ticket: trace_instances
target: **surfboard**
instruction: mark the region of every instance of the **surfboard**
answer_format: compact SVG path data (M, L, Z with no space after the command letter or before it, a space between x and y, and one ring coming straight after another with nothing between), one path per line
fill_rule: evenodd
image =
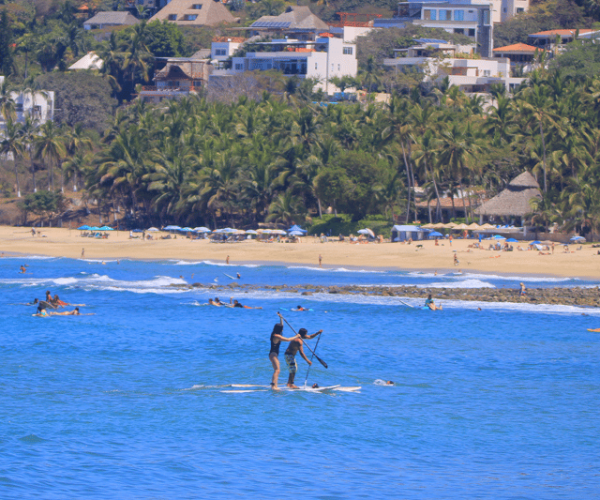
M231 384L230 387L237 388L269 388L271 387L267 385L249 384Z
M314 311L314 310L310 308L306 308L302 310L294 309L283 308L279 308L279 309L292 312L303 312Z
M39 301L39 304L43 307L53 309L57 309L58 307L46 301Z
M335 389L336 391L347 392L356 392L358 391L363 387L359 386L353 386L355 387L349 386L351 387L339 387Z
M261 392L265 392L268 390L266 389L234 389L232 390L223 390L219 392L224 393L248 393Z
M225 273L223 273L224 275L233 280L234 280L238 279Z
M600 328L595 328L597 329L587 329L587 331L591 332L600 333Z

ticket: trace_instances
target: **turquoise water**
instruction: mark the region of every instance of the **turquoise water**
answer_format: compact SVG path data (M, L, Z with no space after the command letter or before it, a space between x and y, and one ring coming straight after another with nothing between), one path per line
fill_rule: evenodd
M598 454L600 384L599 335L586 330L600 327L600 310L558 306L444 302L444 311L435 313L404 307L397 298L321 294L309 297L264 291L222 293L206 290L180 291L168 285L189 282L230 284L224 273L241 272L243 284L330 284L512 287L527 278L529 286L598 286L597 282L475 275L380 272L302 267L230 266L226 269L209 262L107 262L38 258L0 259L1 322L0 449L0 498L178 498L408 498L580 499L600 497L600 461ZM309 374L308 384L362 386L358 393L271 392L225 393L230 384L268 384L272 371L268 358L269 336L279 309L296 329L325 330L317 352L330 366L327 370L315 362ZM43 297L46 289L84 307L89 316L33 318L34 308L16 304ZM217 293L263 310L237 310L199 306ZM300 359L297 380L303 385L307 365ZM307 313L286 312L299 304L314 310ZM19 264L28 263L30 274L18 275ZM288 377L282 357L281 385ZM377 385L378 380L394 380L395 386Z

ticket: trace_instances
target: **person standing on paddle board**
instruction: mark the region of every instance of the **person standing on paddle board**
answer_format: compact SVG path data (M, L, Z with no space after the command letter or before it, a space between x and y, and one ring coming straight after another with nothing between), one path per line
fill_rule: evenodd
M311 339L322 333L322 329L310 336L304 327L299 330L299 336L295 337L290 343L284 355L289 370L289 374L287 386L296 390L298 387L294 385L294 381L297 368L295 357L298 352L309 365L312 365L312 363L305 354L303 348L303 339L306 340Z
M284 341L290 342L297 337L289 338L283 337L281 334L283 330L283 319L280 313L277 313L280 318L280 322L274 326L273 330L270 337L271 347L269 354L269 358L273 366L274 371L271 384L271 388L278 391L278 379L280 372L280 365L278 357L281 342Z

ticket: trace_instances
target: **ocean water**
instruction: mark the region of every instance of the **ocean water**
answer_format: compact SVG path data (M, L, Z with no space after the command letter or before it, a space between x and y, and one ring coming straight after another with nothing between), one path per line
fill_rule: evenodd
M526 279L528 286L599 286L595 281L474 274L450 274L313 268L309 266L221 266L214 263L174 261L150 262L32 258L0 258L0 358L0 498L186 499L275 498L356 499L391 498L414 499L581 499L600 498L600 460L598 453L600 386L600 334L586 331L600 326L600 309L443 301L445 311L433 312L405 307L398 298L317 294L309 297L263 290L218 292L203 288L185 292L169 285L194 282L228 284L237 271L245 284L394 285L413 284L431 287L516 287ZM329 364L328 370L315 361L308 375L308 384L360 386L360 392L257 391L231 393L231 384L268 385L272 372L268 357L270 333L280 310L295 329L324 330L316 353ZM83 317L32 318L33 308L21 304L44 296L46 289L82 306ZM200 305L216 294L263 310L224 309ZM302 386L307 375L307 364L300 359L297 382ZM313 311L302 313L288 311L300 303ZM288 375L282 354L281 386ZM17 273L22 263L28 264L28 274ZM394 380L395 386L380 385L382 380Z

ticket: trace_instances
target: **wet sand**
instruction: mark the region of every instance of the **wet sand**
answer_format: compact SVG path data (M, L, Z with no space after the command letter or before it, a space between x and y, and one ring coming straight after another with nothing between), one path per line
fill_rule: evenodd
M238 263L300 264L318 267L321 254L323 267L341 267L395 269L434 271L460 270L471 273L476 272L528 275L575 277L587 279L600 279L600 254L589 245L570 245L567 253L561 245L555 245L554 254L540 255L538 251L517 251L517 244L526 249L526 243L514 243L514 252L501 252L469 248L476 240L453 240L452 245L446 240L436 246L434 241L415 242L411 244L393 243L354 244L334 241L323 243L312 237L302 238L302 243L262 243L252 240L236 243L211 243L207 240L193 240L180 236L175 239L159 239L166 233L153 233L157 239L143 242L141 238L129 239L129 232L110 231L108 239L83 238L80 231L54 228L41 229L42 236L32 236L30 229L0 226L0 251L6 254L39 255L73 258L82 258L82 248L86 259L111 259L120 258L143 259L177 259L197 261L207 260L224 263L228 255L233 268ZM454 265L455 253L459 261L458 265ZM484 241L486 247L491 243Z

